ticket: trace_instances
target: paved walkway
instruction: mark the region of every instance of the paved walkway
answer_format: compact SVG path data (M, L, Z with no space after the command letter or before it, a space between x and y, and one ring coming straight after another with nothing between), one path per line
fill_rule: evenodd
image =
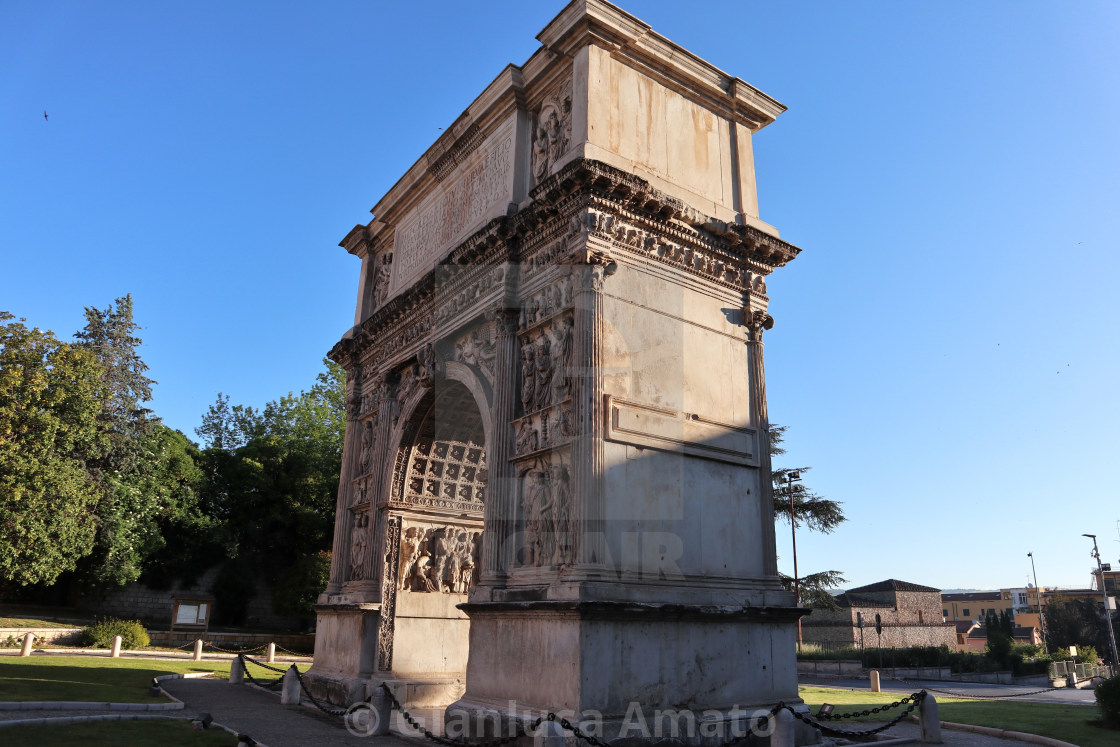
M216 679L185 679L164 682L164 690L185 702L189 712L209 712L214 720L240 733L247 734L268 747L294 747L322 745L336 745L350 747L404 747L405 741L392 736L384 737L353 736L344 728L341 718L328 716L316 710L302 706L283 706L277 696L246 685L236 685Z

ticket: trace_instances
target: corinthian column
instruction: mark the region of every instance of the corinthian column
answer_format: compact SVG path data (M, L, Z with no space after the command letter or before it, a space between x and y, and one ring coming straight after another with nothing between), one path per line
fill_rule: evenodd
M496 341L495 380L491 453L487 455L489 474L486 503L484 509L485 533L483 537L481 574L479 584L487 586L502 585L513 565L516 548L516 506L516 475L510 461L513 456L513 436L511 423L516 413L518 357L518 309L501 307L496 312Z
M582 259L586 262L574 266L574 283L575 287L573 337L573 369L570 373L573 393L573 419L576 429L576 436L572 446L572 527L577 569L573 576L597 575L606 559L604 526L605 512L602 483L605 470L604 430L605 424L602 376L603 355L601 346L604 335L603 287L605 278L614 272L616 265L607 253L586 249Z
M750 409L752 425L757 431L760 473L760 515L762 527L764 570L765 576L777 578L778 574L775 537L772 482L772 472L763 351L763 332L773 327L774 319L762 310L745 310L747 318L748 338L747 342Z

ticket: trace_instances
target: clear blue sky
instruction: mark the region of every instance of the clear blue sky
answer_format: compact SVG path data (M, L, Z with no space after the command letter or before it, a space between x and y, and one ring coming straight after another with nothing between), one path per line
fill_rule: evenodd
M1105 559L1117 563L1120 298L1120 193L1120 5L1102 2L634 2L623 5L665 36L784 102L790 110L755 139L761 213L804 253L768 283L777 326L766 338L771 419L790 427L786 465L812 465L811 487L844 503L849 522L831 536L798 535L801 570L841 569L853 586L892 577L943 588L1025 585L1033 549L1042 585L1087 586L1091 561L1084 532L1098 534ZM82 310L132 292L156 389L155 411L189 436L219 391L253 406L311 385L323 355L352 322L359 263L335 244L506 64L523 62L537 47L534 36L562 6L562 2L89 3L6 0L0 6L0 307L68 337L82 325ZM778 524L780 567L791 572L788 524Z

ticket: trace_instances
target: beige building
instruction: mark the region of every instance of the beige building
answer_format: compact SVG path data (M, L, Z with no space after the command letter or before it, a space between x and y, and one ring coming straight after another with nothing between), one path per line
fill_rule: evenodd
M816 610L802 621L803 642L819 644L828 647L851 646L856 647L881 645L888 648L899 648L913 646L941 646L957 647L956 625L943 621L940 590L894 579L884 581L850 590L836 597L841 609L833 611ZM876 633L876 614L883 624L881 637Z

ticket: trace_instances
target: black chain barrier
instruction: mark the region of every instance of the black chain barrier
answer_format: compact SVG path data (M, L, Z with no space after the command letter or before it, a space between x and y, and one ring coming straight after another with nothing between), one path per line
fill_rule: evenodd
M251 683L269 689L274 689L282 684L284 670L276 668L255 660L243 654L238 654L237 658L240 662L242 670ZM280 673L281 677L272 682L266 682L258 681L250 672L246 662L250 662L265 669Z
M290 655L295 656L304 657L308 657L312 654L304 653L298 653L294 651L287 649L283 647L278 644L274 644L276 650L281 651Z
M483 741L470 741L459 738L450 738L436 735L417 721L404 709L387 684L382 683L381 687L389 698L393 709L399 712L408 724L430 741L449 747L499 747L524 736L530 736L545 720L557 723L579 739L594 747L611 747L608 743L584 732L576 725L552 712L533 720L525 730L499 739ZM759 717L755 724L759 727L773 718L782 710L787 710L800 721L827 734L846 737L861 737L875 735L896 725L918 707L927 695L925 689L890 704L859 712L846 713L823 717L833 721L849 718L868 716L889 710L904 705L908 706L889 722L871 729L857 731L837 729L817 721L810 715L803 714L783 702L779 702L766 716ZM747 731L722 743L719 747L729 747L749 737L751 732Z
M880 726L866 730L856 731L835 729L797 711L783 703L778 705L790 711L795 718L829 735L847 737L861 737L874 735L893 727L909 715L914 709L918 707L928 694L924 689L889 705L867 710L857 713L850 713L833 716L832 719L847 718L870 715L909 703L909 705L892 720Z
M924 689L963 699L980 699L1001 700L1005 699L1023 697L1050 692L1066 688L1053 687L1022 693L995 695L990 695L970 693L962 693L926 686L921 686L898 677L887 675L886 678L897 681L912 687L924 687ZM985 683L975 683L978 684L987 684Z
M267 648L267 644L253 648L237 650L222 649L211 642L204 642L204 646L223 653L238 655L247 653L262 652Z
M435 734L418 722L404 709L387 684L382 683L381 687L389 698L393 709L398 711L407 723L414 729L419 732L428 740L450 747L498 747L509 743L524 736L529 736L544 721L544 717L539 717L532 722L526 731L515 733L509 736L489 741L473 742L459 738L453 738L443 737ZM549 714L551 718L555 714Z
M332 708L324 705L317 699L312 694L303 681L302 675L297 667L293 664L290 668L295 671L302 693L306 695L315 708L328 715L340 717L345 717L349 709Z

